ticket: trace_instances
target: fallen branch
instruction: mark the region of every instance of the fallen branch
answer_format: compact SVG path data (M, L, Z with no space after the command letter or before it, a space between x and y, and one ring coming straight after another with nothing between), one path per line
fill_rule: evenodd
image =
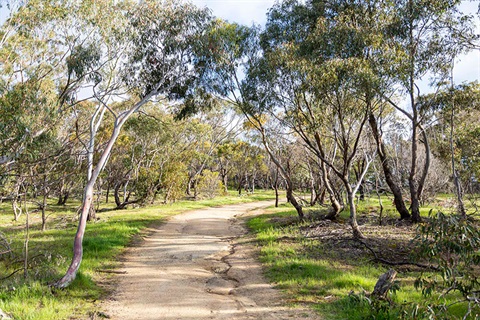
M378 256L378 254L368 245L364 242L360 240L352 239L353 240L357 241L363 245L372 253L374 257L373 261L376 261L387 265L394 266L410 265L420 267L418 268L428 269L436 271L440 270L439 269L438 267L431 265L427 265L419 263L417 263L409 261L404 261L394 262L386 260Z

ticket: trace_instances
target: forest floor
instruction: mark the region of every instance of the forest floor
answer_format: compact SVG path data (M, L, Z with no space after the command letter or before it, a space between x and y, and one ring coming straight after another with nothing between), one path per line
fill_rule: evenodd
M265 201L196 210L172 217L168 222L154 228L148 236L141 242L128 249L123 258L123 266L113 278L114 292L97 306L97 314L115 319L304 319L319 319L318 315L302 305L292 306L284 296L264 279L262 265L256 260L257 250L244 226L244 218L261 214L264 208L274 203Z

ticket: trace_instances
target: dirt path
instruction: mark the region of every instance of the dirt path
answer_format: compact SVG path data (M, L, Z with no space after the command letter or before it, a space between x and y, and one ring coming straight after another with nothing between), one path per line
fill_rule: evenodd
M120 275L117 289L112 298L101 306L101 310L113 319L247 319L318 319L315 315L308 310L298 308L294 309L288 308L282 295L264 280L260 265L254 258L253 247L244 236L245 230L240 219L236 219L241 215L259 213L260 208L273 204L269 202L256 202L194 211L176 216L161 226L139 247L131 248L127 254L123 270L127 274Z

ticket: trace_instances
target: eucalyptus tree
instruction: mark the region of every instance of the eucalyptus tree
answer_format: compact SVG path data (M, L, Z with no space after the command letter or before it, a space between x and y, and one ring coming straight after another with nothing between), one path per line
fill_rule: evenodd
M375 153L375 148L362 147L368 115L372 112L373 102L369 95L369 88L376 85L376 77L364 54L365 47L372 41L368 34L358 27L359 13L359 4L346 1L335 1L327 2L313 1L306 5L292 0L278 5L271 10L266 31L262 35L264 57L253 74L256 80L252 88L261 88L263 99L256 99L265 107L273 105L283 110L283 123L294 130L307 146L314 156L320 160L325 184L332 200L333 210L332 219L342 210L335 200L336 192L332 190L327 168L333 172L341 181L346 192L350 211L350 223L355 237L362 238L356 219L355 195L362 182ZM364 158L365 164L355 181L352 174L353 165L358 158Z
M419 82L426 77L431 77L431 85L437 93L447 78L453 62L459 53L471 47L471 43L479 38L475 33L471 17L459 11L460 1L441 0L437 1L409 0L401 0L390 3L386 2L390 18L382 29L383 39L380 54L385 61L383 72L390 75L398 85L397 95L406 95L409 105L405 107L384 93L385 99L409 120L411 128L411 149L410 170L408 180L411 202L410 207L413 221L420 221L420 203L430 163L430 150L429 141L425 126L426 117L425 110L418 101L421 94ZM420 173L418 147L420 137L425 147L425 160Z
M258 105L247 91L247 87L250 80L245 78L248 68L257 61L261 54L258 40L258 28L254 26L250 28L233 23L217 20L211 26L207 35L209 46L204 54L208 65L207 72L203 75L202 90L207 101L212 95L221 98L233 106L246 117L250 128L254 129L259 133L260 139L268 155L278 168L281 175L286 182L287 196L288 201L294 206L300 219L304 217L302 206L298 202L293 193L293 183L285 164L281 162L271 144L270 131L275 125L269 127L268 122L275 119L269 116L265 109L258 109ZM210 47L215 48L211 51Z
M53 1L39 1L33 0L28 2L20 1L6 1L10 14L0 27L0 96L0 170L12 176L17 182L12 184L14 193L18 193L18 187L25 182L22 176L30 175L25 164L18 163L38 151L34 147L48 134L58 126L64 109L65 93L76 87L79 82L71 81L64 81L66 70L66 58L70 51L68 44L72 41L63 36L67 28L64 17L69 13L66 4ZM12 201L14 208L17 197ZM49 157L44 152L43 157Z
M0 165L7 165L15 162L15 158L24 150L25 144L39 136L43 133L52 125L57 105L55 78L57 72L53 66L58 60L57 56L62 54L57 49L50 47L46 42L47 36L42 33L51 31L51 27L46 26L45 18L36 17L26 9L19 12L17 7L8 18L0 27L0 82ZM52 20L58 19L58 16L51 16ZM33 25L31 19L35 21L39 25ZM39 37L36 33L43 35Z
M468 186L477 182L480 177L480 147L480 128L479 124L480 108L480 87L478 83L469 83L451 87L441 91L434 95L432 94L420 97L418 103L424 107L429 108L437 121L433 127L433 144L432 148L437 156L450 164L455 193L457 198L457 208L458 212L461 216L466 217L466 211L463 198L465 191L472 191Z
M85 70L97 70L84 80L91 82L94 97L99 106L92 116L92 129L96 128L106 114L113 119L113 126L107 143L103 148L97 162L91 166L91 172L84 190L83 202L77 232L75 238L72 262L63 278L56 283L57 288L68 286L75 277L82 261L83 249L82 243L88 214L92 205L94 186L109 157L113 147L126 121L143 106L152 99L166 103L173 99L180 99L190 94L202 62L195 53L198 46L202 44L201 37L210 19L209 13L205 10L200 10L191 5L166 1L146 1L130 6L124 2L115 3L105 2L102 7L88 12L96 19L86 15L86 22L93 21L98 40L80 47L72 57L71 61L79 62L73 70L78 74ZM109 103L113 98L122 99L122 107L119 111L111 109ZM107 19L112 22L105 25L98 19Z

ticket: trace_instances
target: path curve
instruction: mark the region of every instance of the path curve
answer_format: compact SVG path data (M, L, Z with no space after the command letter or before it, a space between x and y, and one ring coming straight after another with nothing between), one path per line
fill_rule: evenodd
M125 257L125 263L121 270L126 273L118 276L117 288L112 297L101 306L102 311L113 319L151 320L162 319L168 320L179 319L191 320L216 319L319 319L314 313L305 309L287 307L283 296L268 283L262 275L261 265L254 259L254 247L243 237L246 233L240 216L261 213L261 209L274 203L264 201L197 210L175 216L161 226L139 246L130 248Z

